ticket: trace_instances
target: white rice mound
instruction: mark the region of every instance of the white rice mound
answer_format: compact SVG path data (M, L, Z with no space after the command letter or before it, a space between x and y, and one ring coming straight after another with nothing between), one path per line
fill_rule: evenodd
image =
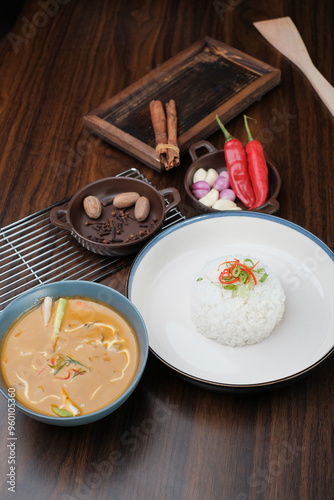
M235 255L217 259L206 264L195 277L191 292L190 303L191 318L198 332L204 336L227 346L244 346L261 342L270 335L283 316L285 307L285 296L283 288L278 278L266 264L260 261L256 268L264 268L269 276L263 283L259 282L252 289L248 297L234 296L232 291L223 289L218 280L219 275L218 266L223 262L237 258L242 262L249 257L254 263L258 260L253 257Z

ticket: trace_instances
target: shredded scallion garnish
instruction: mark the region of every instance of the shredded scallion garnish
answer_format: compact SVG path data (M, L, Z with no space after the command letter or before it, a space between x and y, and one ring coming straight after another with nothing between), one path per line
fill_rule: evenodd
M255 286L259 283L263 283L268 277L266 270L263 267L259 268L255 267L260 263L258 262L254 263L251 259L247 258L242 262L236 258L235 259L226 261L219 265L218 270L220 273L218 279L224 290L232 290L235 297L236 295L243 296L247 296L253 288Z
M68 375L62 378L66 379L71 377L73 378L78 375L86 373L90 369L82 363L69 356L61 354L56 354L48 360L48 366L54 369L53 374L56 375L64 368L72 365L81 367L79 368L72 368L66 372Z

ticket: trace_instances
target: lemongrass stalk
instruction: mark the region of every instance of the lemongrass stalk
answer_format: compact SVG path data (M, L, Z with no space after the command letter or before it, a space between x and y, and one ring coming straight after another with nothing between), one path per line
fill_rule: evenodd
M67 301L65 298L60 298L57 303L57 307L55 316L54 325L53 323L52 342L55 347L60 331L61 325L65 312L66 305Z

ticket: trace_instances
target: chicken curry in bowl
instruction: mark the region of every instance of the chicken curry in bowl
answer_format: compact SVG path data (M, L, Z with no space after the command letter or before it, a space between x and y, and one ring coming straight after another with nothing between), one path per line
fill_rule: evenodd
M60 418L87 415L109 405L123 394L131 384L137 371L139 359L139 347L135 332L130 322L113 307L93 300L79 297L63 297L55 299L47 296L40 300L37 306L30 309L16 320L7 331L3 339L1 354L1 365L2 375L8 387L15 388L17 402L35 412Z

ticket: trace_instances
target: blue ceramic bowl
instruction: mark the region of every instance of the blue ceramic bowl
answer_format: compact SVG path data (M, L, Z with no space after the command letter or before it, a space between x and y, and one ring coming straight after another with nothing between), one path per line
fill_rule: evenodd
M69 280L42 285L23 293L10 303L0 314L0 341L1 343L6 332L18 317L35 306L45 295L53 298L64 297L81 297L101 302L114 308L132 325L136 333L140 352L137 370L131 384L119 398L105 407L95 412L89 414L67 418L55 417L38 413L26 407L19 402L15 401L16 407L31 418L50 424L60 426L76 426L91 423L108 415L120 407L129 397L133 392L140 380L146 365L149 347L147 330L144 321L136 308L125 296L113 289L101 284L85 281L73 281ZM7 399L11 397L1 373L0 374L0 391Z

